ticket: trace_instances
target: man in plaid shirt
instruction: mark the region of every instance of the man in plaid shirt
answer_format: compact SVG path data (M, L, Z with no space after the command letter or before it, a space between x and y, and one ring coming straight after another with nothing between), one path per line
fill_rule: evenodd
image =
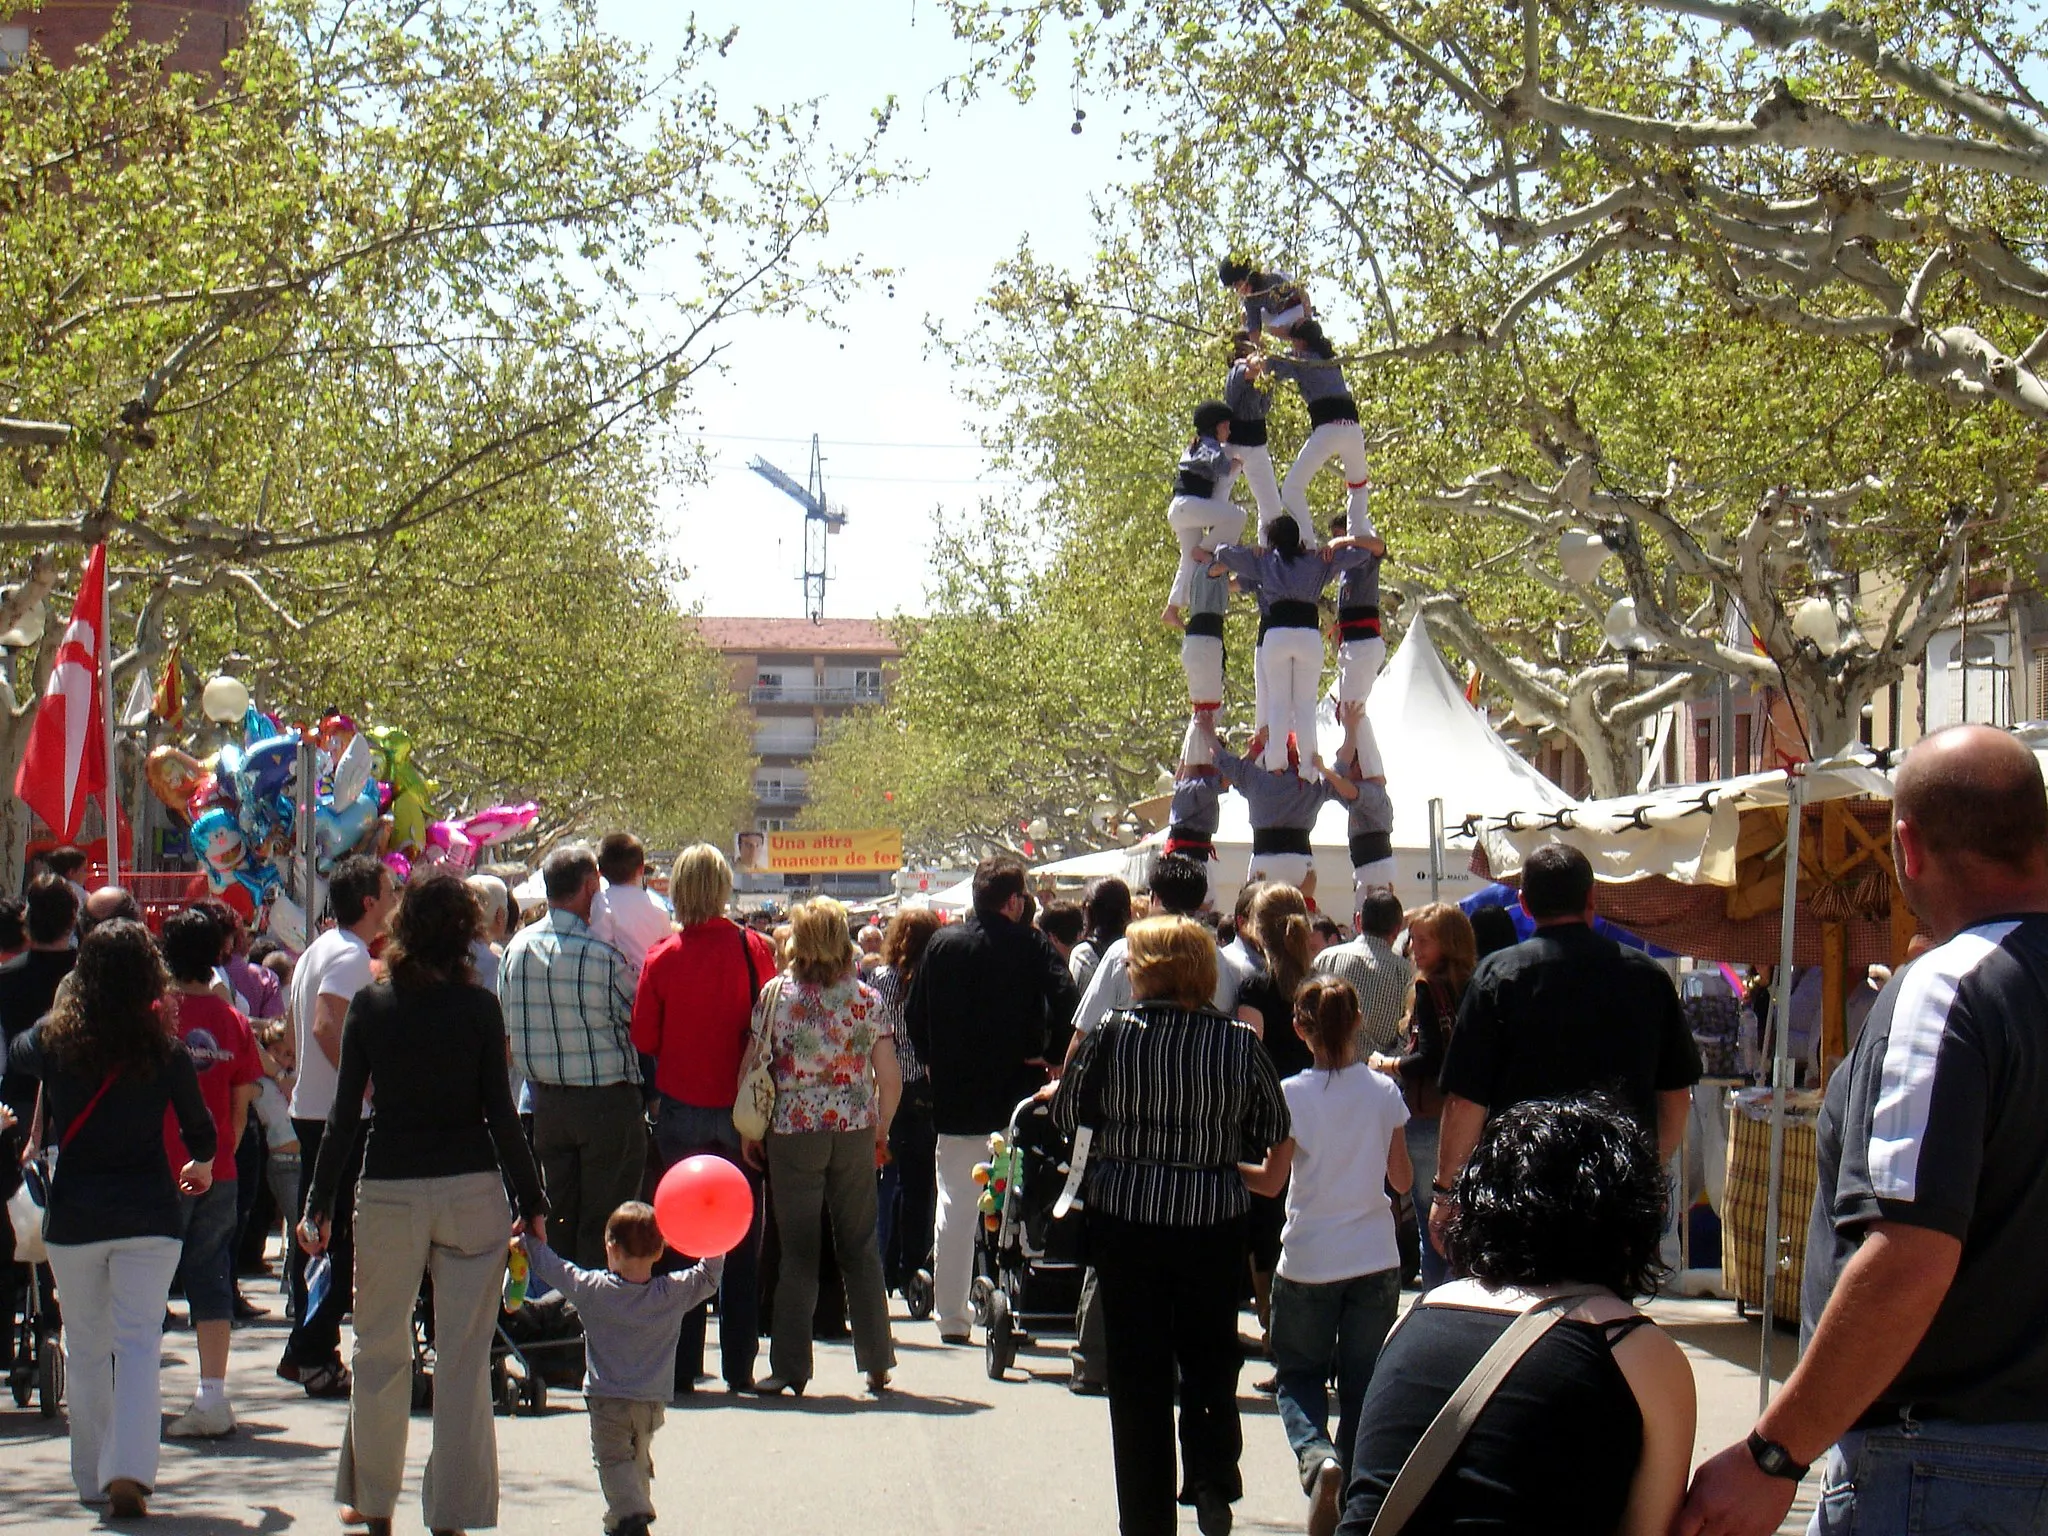
M620 952L594 936L588 922L601 883L595 855L584 845L567 845L548 854L541 871L549 911L515 937L502 958L499 991L516 1075L531 1083L534 1109L533 1141L550 1200L548 1245L581 1268L603 1267L604 1227L613 1210L641 1194L647 1137L639 1060L629 1039L633 992L630 968Z

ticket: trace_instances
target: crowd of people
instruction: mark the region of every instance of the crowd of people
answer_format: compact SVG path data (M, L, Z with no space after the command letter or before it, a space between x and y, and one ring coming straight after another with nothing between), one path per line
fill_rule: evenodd
M822 1321L847 1329L867 1392L889 1393L897 1358L887 1293L923 1290L940 1344L971 1343L979 1164L1023 1102L1039 1096L1071 1149L1086 1265L1073 1388L1106 1395L1121 1529L1133 1536L1172 1531L1184 1504L1205 1536L1227 1532L1243 1488L1240 1374L1261 1355L1314 1536L1479 1529L1739 1536L1775 1531L1810 1463L1829 1460L1815 1530L2032 1530L2048 1495L2048 1358L2035 1236L2048 1216L2048 795L2031 754L2003 733L1964 726L1921 742L1897 774L1895 830L1903 888L1934 942L1887 985L1826 1097L1807 1281L1808 1351L1748 1438L1691 1470L1695 1391L1685 1355L1637 1306L1660 1282L1667 1175L1701 1065L1665 969L1595 931L1592 868L1563 842L1532 852L1521 877L1527 940L1505 918L1363 892L1349 939L1289 882L1250 881L1226 915L1209 910L1207 861L1168 852L1141 893L1104 881L1079 906L1036 899L1020 860L984 860L962 922L911 910L858 932L831 898L801 902L772 933L733 920L731 867L706 844L682 852L659 901L631 836L554 849L538 869L545 903L522 915L503 879L344 859L329 881L330 924L292 965L271 966L233 919L203 902L145 926L131 897L43 872L0 918L0 1020L8 1035L4 1166L47 1170L46 1244L71 1362L71 1470L79 1498L117 1518L143 1514L159 1480L160 1331L175 1282L197 1329L198 1380L172 1436L226 1435L236 1236L253 1142L293 1173L293 1328L278 1371L312 1396L347 1398L335 1484L343 1520L388 1532L401 1497L417 1317L429 1323L436 1369L423 1518L437 1533L489 1527L498 1516L489 1347L512 1249L581 1313L591 1449L608 1532L645 1533L662 1406L704 1381L707 1307L719 1311L719 1372L733 1393L804 1394ZM756 1195L754 1225L727 1255L673 1253L644 1200L660 1170L705 1153L738 1167ZM1404 1249L1413 1247L1425 1291L1403 1311ZM741 1097L760 1078L770 1101L757 1127ZM756 1373L765 1295L769 1371Z

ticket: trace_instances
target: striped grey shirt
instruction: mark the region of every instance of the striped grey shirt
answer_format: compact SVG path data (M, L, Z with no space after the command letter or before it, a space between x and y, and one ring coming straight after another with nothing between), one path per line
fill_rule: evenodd
M1052 1118L1069 1136L1084 1122L1095 1131L1084 1187L1090 1208L1136 1223L1182 1227L1212 1225L1247 1213L1251 1201L1236 1165L1259 1161L1292 1127L1280 1085L1261 1042L1249 1027L1214 1012L1152 1001L1119 1011L1085 1037L1052 1102Z

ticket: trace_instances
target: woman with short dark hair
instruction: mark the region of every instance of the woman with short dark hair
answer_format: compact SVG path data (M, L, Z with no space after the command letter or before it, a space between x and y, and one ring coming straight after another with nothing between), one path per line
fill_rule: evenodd
M517 1120L510 1091L505 1028L497 999L475 981L471 954L483 928L480 905L457 872L439 866L409 880L392 921L385 957L388 978L355 994L344 1023L337 1084L299 1235L309 1253L324 1250L335 1196L368 1089L376 1095L356 1198L353 1388L337 1477L337 1495L378 1536L388 1536L402 1481L412 1386L412 1314L423 1270L433 1279L435 1365L432 1442L422 1494L426 1526L437 1533L497 1523L498 1471L489 1379L490 1346L513 1222L506 1203L506 1175L518 1195L518 1228L541 1238L547 1207L539 1173Z
M1468 1277L1434 1290L1409 1312L1384 1345L1362 1409L1341 1536L1366 1536L1404 1465L1426 1430L1484 1356L1522 1314L1554 1302L1563 1318L1530 1348L1480 1408L1470 1432L1404 1526L1405 1536L1480 1529L1535 1533L1664 1536L1683 1501L1694 1433L1695 1395L1689 1366L1678 1346L1629 1303L1659 1278L1666 1184L1655 1148L1629 1114L1604 1097L1525 1101L1494 1116L1459 1177L1448 1239L1453 1270Z
M142 1516L155 1482L159 1455L161 1330L166 1298L182 1247L181 1195L199 1197L211 1187L218 1136L189 1054L158 1015L167 979L147 929L138 922L115 919L82 939L75 964L46 1019L15 1041L9 1066L41 1084L38 1105L44 1145L61 1149L49 1190L45 1230L50 1263L61 1297L69 1373L71 1468L79 1498L119 1519ZM174 1173L165 1136L167 1113L173 1115L189 1159Z

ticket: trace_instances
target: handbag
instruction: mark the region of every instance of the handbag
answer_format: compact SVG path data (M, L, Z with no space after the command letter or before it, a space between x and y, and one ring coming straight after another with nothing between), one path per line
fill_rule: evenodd
M1485 1353L1429 1425L1400 1468L1373 1521L1368 1536L1397 1536L1433 1489L1476 1424L1478 1417L1512 1369L1576 1302L1604 1292L1599 1287L1583 1286L1563 1290L1525 1310Z
M46 1231L50 1181L54 1174L54 1158L47 1146L23 1163L21 1184L7 1202L7 1211L14 1238L16 1262L35 1264L47 1263ZM79 1131L111 1087L116 1075L110 1073L60 1138L56 1150L61 1151ZM44 1096L39 1088L29 1139L32 1145L40 1139L44 1124Z
M768 983L755 1002L748 1046L742 1061L732 1113L734 1127L743 1140L757 1142L766 1140L773 1118L777 1089L770 1069L772 1022L783 986L780 975Z

